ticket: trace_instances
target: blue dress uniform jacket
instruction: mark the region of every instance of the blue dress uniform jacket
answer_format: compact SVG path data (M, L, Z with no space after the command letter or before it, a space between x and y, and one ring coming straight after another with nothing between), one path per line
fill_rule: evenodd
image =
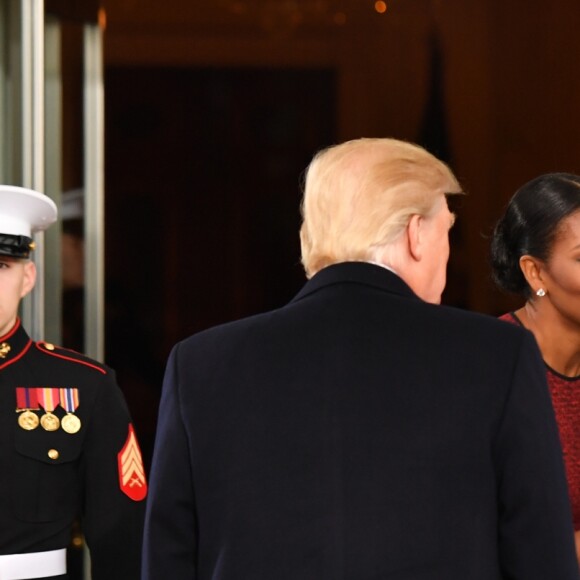
M14 331L0 339L0 497L0 554L27 554L65 548L70 544L72 523L79 517L91 555L93 580L129 580L139 578L144 502L131 499L121 488L119 455L132 433L130 416L112 370L75 352L44 343L32 342L18 322ZM19 388L30 394L46 387L72 390L77 388L78 406L73 414L81 421L77 432L66 432L62 427L48 432L40 425L30 430L24 429L18 421L23 408L18 408L16 392ZM53 412L61 422L66 413L60 405ZM142 473L133 483L139 486L147 486ZM44 413L41 408L32 412L40 419Z
M313 277L293 301L281 309L204 331L175 345L167 367L151 476L145 531L143 578L147 580L530 580L579 580L570 510L557 431L538 348L529 332L486 316L422 302L393 272L366 263L347 263L328 267Z

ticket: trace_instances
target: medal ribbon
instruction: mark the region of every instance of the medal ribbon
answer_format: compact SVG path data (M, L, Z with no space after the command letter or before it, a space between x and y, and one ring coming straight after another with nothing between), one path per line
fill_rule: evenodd
M37 388L39 402L43 408L47 413L51 413L60 402L59 392L59 388L52 388L49 387L45 388Z
M68 413L74 413L79 405L78 388L60 388L60 404L63 409Z
M35 410L39 410L38 389L34 388L18 387L16 388L17 404L17 410L31 409Z

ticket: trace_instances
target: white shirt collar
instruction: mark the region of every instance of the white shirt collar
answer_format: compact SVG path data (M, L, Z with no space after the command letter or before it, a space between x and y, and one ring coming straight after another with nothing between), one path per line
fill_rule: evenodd
M368 263L373 264L388 270L398 276L397 272L391 267L387 265L376 261L370 260L369 259Z

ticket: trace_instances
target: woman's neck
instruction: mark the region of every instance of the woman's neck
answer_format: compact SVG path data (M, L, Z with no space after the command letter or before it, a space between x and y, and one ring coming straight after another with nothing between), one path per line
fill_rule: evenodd
M580 326L565 318L547 303L539 304L535 301L529 301L515 313L525 328L532 332L537 342L545 363L551 368L564 376L573 377L580 376Z

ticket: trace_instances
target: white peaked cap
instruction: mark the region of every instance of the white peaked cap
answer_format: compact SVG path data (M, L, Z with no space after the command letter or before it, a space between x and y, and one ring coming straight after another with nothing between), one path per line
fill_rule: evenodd
M57 208L55 203L47 196L31 189L9 185L0 185L0 234L31 237L32 233L46 229L57 220Z

